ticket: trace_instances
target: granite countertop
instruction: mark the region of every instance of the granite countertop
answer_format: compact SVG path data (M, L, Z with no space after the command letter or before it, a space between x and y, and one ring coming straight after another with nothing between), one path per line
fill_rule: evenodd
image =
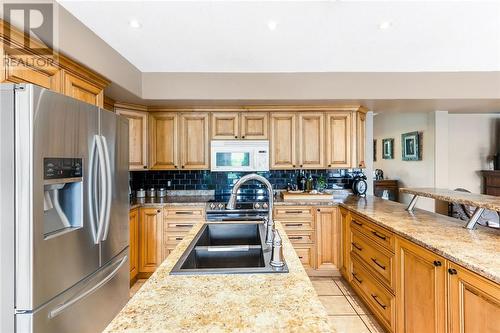
M500 284L500 229L494 229L486 227L478 226L473 231L463 228L463 221L442 215L419 209L415 209L412 213L405 211L405 205L371 196L364 198L350 196L340 205L367 218L379 225L434 252L495 282Z
M181 196L172 196L148 198L133 198L130 202L130 209L145 206L190 206L188 205L197 206L202 206L204 207L206 203L214 198L213 196L201 195L185 195Z
M400 193L406 193L424 197L432 198L449 202L454 202L472 206L480 207L500 212L500 197L488 195L470 193L437 188L401 188Z
M176 275L168 275L171 270L203 224L197 224L107 327L105 332L275 332L331 332L328 322L328 316L281 225L277 222L277 227L283 238L284 255L290 273L262 274Z

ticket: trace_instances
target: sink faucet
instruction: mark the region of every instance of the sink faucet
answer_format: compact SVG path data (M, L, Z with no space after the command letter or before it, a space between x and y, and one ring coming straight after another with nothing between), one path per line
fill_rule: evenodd
M253 173L254 174L249 174L242 177L235 183L233 188L228 202L226 208L230 210L234 210L236 206L237 194L238 191L241 186L248 181L252 180L256 180L262 183L266 186L268 193L268 217L266 223L266 244L272 245L273 241L274 229L274 223L272 215L273 209L273 200L274 194L271 183L264 177Z

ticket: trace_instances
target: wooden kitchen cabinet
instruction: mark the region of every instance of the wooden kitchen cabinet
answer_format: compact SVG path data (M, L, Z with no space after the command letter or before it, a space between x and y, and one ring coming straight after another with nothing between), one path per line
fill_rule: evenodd
M216 112L211 114L211 119L212 139L232 140L240 138L239 123L239 112Z
M297 152L296 149L296 135L297 131L296 124L296 113L272 113L271 116L270 144L271 148L270 165L270 169L291 169L295 168L297 164L296 159Z
M76 76L67 72L63 72L63 78L64 94L84 102L102 107L103 107L104 103L104 92L102 87L95 85L81 77Z
M129 243L129 254L130 276L130 286L137 280L137 276L139 271L139 215L139 209L136 208L129 211L129 230L130 234Z
M150 169L157 170L170 170L179 168L179 145L178 114L173 112L157 112L153 113L150 113L149 118L150 119L149 126L150 131L149 140Z
M181 124L180 133L181 141L180 145L181 167L183 169L209 169L210 165L209 160L209 113L181 113Z
M141 278L149 277L162 262L162 232L163 216L161 208L149 207L143 207L139 209L140 216L139 223L139 273L138 277Z
M446 332L446 260L431 252L413 243L403 240L398 239L396 245L397 262L396 267L397 272L396 299L398 313L397 326L397 332L429 332L442 333Z
M144 110L133 109L130 107L125 108L125 105L116 105L116 113L127 118L129 122L129 170L143 170L148 168L148 161L147 163L148 155L148 113Z
M448 285L448 307L449 325L448 332L453 333L496 333L500 332L500 287L496 284L464 268L453 263L449 262L447 267Z
M319 270L327 270L334 271L338 270L340 261L340 247L341 227L337 216L338 208L316 208L315 220L316 232L317 261L316 268Z
M356 124L356 132L357 150L356 148L357 163L356 168L364 168L366 167L365 163L366 143L365 144L366 138L366 113L362 112L357 112L356 115L357 119Z
M351 167L352 159L351 161L352 144L353 140L352 135L352 112L339 112L337 113L326 113L326 140L325 144L326 148L326 166L329 168L347 168Z
M268 140L268 135L269 127L268 123L269 114L265 112L245 112L240 114L241 124L240 128L241 138L251 140Z
M300 113L298 116L298 164L300 168L307 169L316 169L324 167L324 113Z
M340 244L341 252L341 261L340 272L344 278L349 282L351 278L350 263L350 247L351 239L350 234L351 236L350 223L351 223L349 211L341 207L339 210L339 217L341 225L341 246Z

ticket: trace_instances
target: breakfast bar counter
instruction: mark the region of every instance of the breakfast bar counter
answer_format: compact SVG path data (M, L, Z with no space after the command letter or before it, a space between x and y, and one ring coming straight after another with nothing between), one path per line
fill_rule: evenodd
M203 225L202 223L196 225L108 326L104 332L277 332L331 332L327 319L327 314L281 225L277 222L277 227L283 239L283 252L290 273L252 274L188 275L169 275L171 270Z

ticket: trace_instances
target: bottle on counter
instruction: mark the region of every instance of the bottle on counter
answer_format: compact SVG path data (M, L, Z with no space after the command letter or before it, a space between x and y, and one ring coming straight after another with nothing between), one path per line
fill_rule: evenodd
M307 192L311 192L313 189L313 179L311 174L309 174L309 175L306 182L306 190Z

